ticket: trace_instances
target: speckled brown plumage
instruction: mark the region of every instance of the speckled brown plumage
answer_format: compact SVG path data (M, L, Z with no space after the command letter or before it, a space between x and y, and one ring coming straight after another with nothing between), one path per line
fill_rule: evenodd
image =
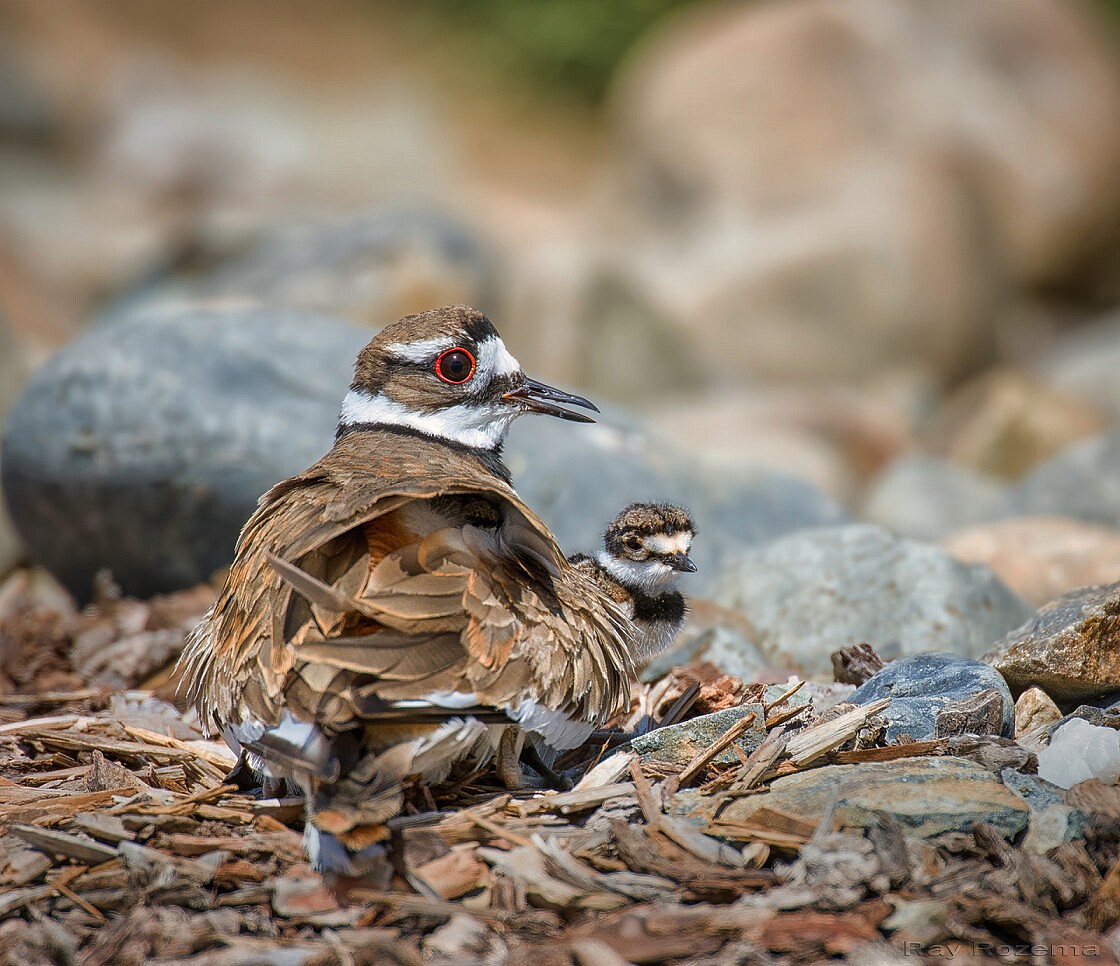
M593 580L568 564L543 523L479 461L463 457L450 477L446 451L436 442L372 430L347 435L316 466L268 491L243 531L224 591L184 657L189 673L188 693L211 732L245 713L275 725L282 707L341 732L363 718L355 708L355 688L390 700L445 690L474 691L487 703L500 705L528 693L585 720L604 721L626 694L631 670L625 645L628 627L618 613L601 607L603 597ZM482 501L503 523L492 532L469 525L425 536L408 530L401 510L411 503L454 493ZM331 613L296 594L268 562L268 552L293 563L361 604L365 612ZM391 634L399 649L373 655L362 644L330 645L331 638ZM407 558L411 570L388 583L387 565ZM398 609L402 593L422 601L412 613ZM393 659L412 658L408 671L394 671ZM422 562L414 559L421 546L430 556Z

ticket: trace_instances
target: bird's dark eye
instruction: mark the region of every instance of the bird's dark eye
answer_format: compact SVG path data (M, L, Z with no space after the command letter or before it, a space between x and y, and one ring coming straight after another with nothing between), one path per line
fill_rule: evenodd
M625 545L629 550L636 551L641 549L642 545L641 540L635 536L631 536L624 541Z
M474 374L476 366L476 359L467 349L456 347L447 350L440 354L435 363L435 373L443 381L450 384L461 384L467 382Z

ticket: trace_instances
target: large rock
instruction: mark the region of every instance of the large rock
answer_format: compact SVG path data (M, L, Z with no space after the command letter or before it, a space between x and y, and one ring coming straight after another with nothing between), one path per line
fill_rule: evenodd
M0 425L28 379L37 358L37 351L9 323L8 319L0 311ZM20 560L23 553L22 543L6 508L4 501L0 498L0 578ZM0 474L2 474L2 455L0 455ZM0 60L0 75L3 66Z
M1037 468L1008 491L999 509L999 516L1063 515L1120 529L1120 431L1114 430L1106 434L1072 445Z
M901 536L919 540L935 541L962 526L989 518L1003 493L1003 484L988 475L945 459L922 454L908 454L893 460L873 482L863 502L861 515L870 522L884 525Z
M1014 692L1019 693L1033 686L1039 687L1058 702L1073 702L1109 694L1120 690L1120 582L1107 585L1082 588L1068 593L1042 608L1025 624L1008 634L1002 642L984 658L1003 675Z
M601 238L608 254L588 297L587 324L629 346L622 333L651 334L641 347L675 364L668 376L686 387L698 372L740 374L749 371L815 376L872 372L891 360L920 360L944 374L961 374L995 351L993 324L1010 288L1072 278L1107 241L1120 211L1120 128L1120 73L1105 31L1087 4L1028 0L991 0L978 4L928 4L875 0L853 4L805 0L799 3L694 5L672 18L635 54L619 79L612 107L620 154L618 180L602 208Z
M1115 378L1120 369L1120 312L1114 312L1108 316L1082 328L1063 334L1060 341L1046 350L1035 363L1038 374L1045 382L1068 393L1078 395L1092 402L1115 423L1120 423L1120 379Z
M1013 368L994 368L983 373L960 388L945 402L928 434L928 444L933 451L957 463L1000 478L1016 479L1076 441L1094 436L1105 428L1107 422L1099 409L1083 398L1053 387Z
M831 673L830 653L866 640L887 660L927 650L945 650L974 658L1029 615L1030 607L1006 588L985 566L961 564L936 547L897 538L881 527L860 524L799 532L746 552L729 568L713 597L718 603L743 611L756 632L756 641L773 660L790 660L805 673Z
M943 540L941 545L961 562L986 564L1012 589L1037 607L1075 588L1120 580L1120 529L1058 516L1030 516L980 523L957 532Z
M720 822L750 824L753 815L763 807L792 813L810 820L818 818L835 802L835 820L843 827L865 828L875 823L881 811L894 816L907 834L926 838L954 831L969 832L976 822L987 822L1008 839L1026 827L1031 809L1023 800L1005 787L991 771L969 760L955 757L908 758L892 762L824 766L773 780L768 792L737 799L720 813ZM706 805L698 794L691 797L700 812Z
M735 743L744 754L748 755L756 749L765 736L765 713L762 704L750 703L704 715L682 722L653 730L632 739L631 746L644 760L654 760L684 767L699 753L711 745L740 720L753 713L754 717L747 730ZM731 765L741 760L732 747L715 756L713 762L718 765Z
M310 464L331 446L340 400L352 376L353 358L370 333L326 317L291 311L249 310L190 310L136 318L93 330L66 347L34 374L6 421L3 438L3 489L11 514L33 558L50 569L79 598L88 599L94 572L108 566L126 593L139 596L174 590L201 581L232 558L233 541L260 494L275 482Z
M880 715L889 722L885 738L890 743L904 733L916 741L934 738L939 712L951 703L964 701L990 689L998 694L1000 702L1001 735L1010 736L1013 732L1014 701L1006 683L999 673L983 662L961 658L957 655L935 652L926 652L893 661L857 688L851 699L852 703L863 705L889 696L893 701Z

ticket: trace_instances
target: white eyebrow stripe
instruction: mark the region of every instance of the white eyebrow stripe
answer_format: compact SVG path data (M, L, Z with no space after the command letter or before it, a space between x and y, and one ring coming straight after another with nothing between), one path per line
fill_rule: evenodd
M656 553L680 553L687 554L691 548L692 534L685 531L669 536L662 534L655 534L644 538L643 542L646 548Z
M441 352L455 346L455 341L444 336L435 338L406 343L396 343L388 345L386 351L397 358L407 362L421 363L434 360Z
M508 376L522 371L519 363L506 348L500 337L492 336L479 343L478 347L477 364L479 372L486 381L495 376Z

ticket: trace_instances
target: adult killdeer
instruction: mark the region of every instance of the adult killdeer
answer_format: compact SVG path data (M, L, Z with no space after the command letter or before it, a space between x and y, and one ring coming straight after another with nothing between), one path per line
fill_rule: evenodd
M643 664L668 647L680 629L687 612L685 600L675 586L679 574L696 572L697 568L689 556L696 529L688 512L681 507L665 503L633 503L624 509L609 525L603 535L603 547L594 558L581 554L573 555L569 561L596 582L603 592L623 608L635 627L632 637L632 656L637 664Z
M491 753L502 731L489 724L512 721L556 749L575 747L628 699L633 667L631 621L592 574L568 563L546 526L515 494L499 452L509 425L520 413L535 412L586 423L593 420L560 404L596 409L589 401L528 379L484 314L459 305L410 316L386 327L358 356L353 383L343 402L335 445L316 465L266 492L241 533L228 577L216 603L194 633L181 660L188 691L204 727L247 752L252 766L270 777L292 779L303 788L308 801L307 844L314 865L327 874L385 882L387 823L402 806L401 779L416 774L437 781L460 755Z

